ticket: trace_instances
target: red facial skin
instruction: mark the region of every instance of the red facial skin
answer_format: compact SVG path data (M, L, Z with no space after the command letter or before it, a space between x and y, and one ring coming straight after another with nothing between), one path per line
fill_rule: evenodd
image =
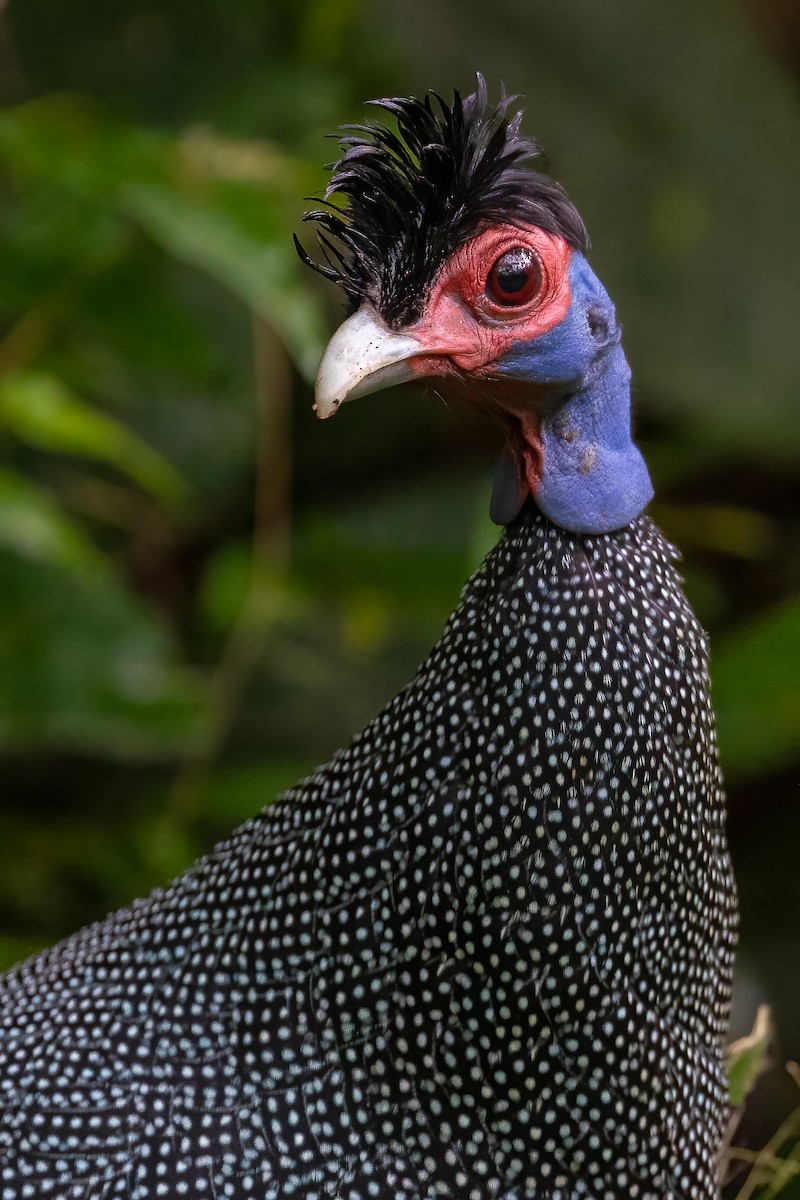
M516 343L530 341L552 329L567 316L571 298L568 275L570 249L564 238L547 233L536 227L503 225L490 228L459 249L451 258L434 284L425 312L418 322L405 331L421 343L424 352L414 359L414 367L420 375L443 374L455 367L471 374L491 374L490 367ZM517 246L527 246L537 255L542 273L542 287L528 302L518 306L496 304L487 292L486 282L492 267L503 254Z
M492 367L515 343L531 341L558 325L566 317L571 301L568 273L571 251L565 239L532 226L493 226L459 249L451 258L434 284L425 312L418 322L405 331L419 341L424 351L409 364L420 377L459 375L474 380L492 378ZM542 272L542 285L533 297L521 305L497 304L486 287L490 270L504 253L521 245L535 252ZM516 418L519 441L521 484L536 493L541 479L542 455L538 413L529 404L529 394L510 381L501 395L496 384L492 389L499 401L499 407Z

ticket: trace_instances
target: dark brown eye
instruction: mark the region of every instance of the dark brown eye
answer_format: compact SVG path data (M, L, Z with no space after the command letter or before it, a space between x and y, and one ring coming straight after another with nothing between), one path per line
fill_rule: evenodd
M517 246L508 250L494 263L487 278L486 291L488 298L495 303L504 307L522 306L536 295L542 285L542 272L538 257L533 250L523 246Z

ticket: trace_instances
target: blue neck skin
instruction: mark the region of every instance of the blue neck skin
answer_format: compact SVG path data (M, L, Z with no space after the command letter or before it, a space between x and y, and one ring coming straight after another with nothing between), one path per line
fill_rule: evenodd
M597 534L620 529L638 517L654 494L644 460L630 437L630 370L623 352L613 304L582 254L573 251L569 272L572 299L568 314L558 326L533 341L516 345L496 364L497 373L535 383L540 397L543 387L549 395L541 415L542 476L533 496L539 508L555 524L571 532Z

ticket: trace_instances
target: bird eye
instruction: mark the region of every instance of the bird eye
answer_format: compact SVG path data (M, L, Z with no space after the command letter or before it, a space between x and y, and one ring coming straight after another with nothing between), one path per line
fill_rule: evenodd
M524 246L513 247L502 254L493 265L487 277L486 292L489 299L500 306L511 307L524 305L539 292L542 282L542 272L539 260L534 251Z

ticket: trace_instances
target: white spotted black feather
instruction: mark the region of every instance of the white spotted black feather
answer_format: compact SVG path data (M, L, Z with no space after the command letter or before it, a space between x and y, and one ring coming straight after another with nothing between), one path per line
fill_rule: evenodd
M706 640L683 596L670 547L645 516L617 534L578 537L557 529L529 505L470 581L439 642L411 684L342 752L223 843L175 883L15 969L0 982L0 1197L4 1200L323 1200L713 1200L719 1193L717 1156L728 1111L722 1048L728 1020L736 906L724 829L724 807L708 688Z

